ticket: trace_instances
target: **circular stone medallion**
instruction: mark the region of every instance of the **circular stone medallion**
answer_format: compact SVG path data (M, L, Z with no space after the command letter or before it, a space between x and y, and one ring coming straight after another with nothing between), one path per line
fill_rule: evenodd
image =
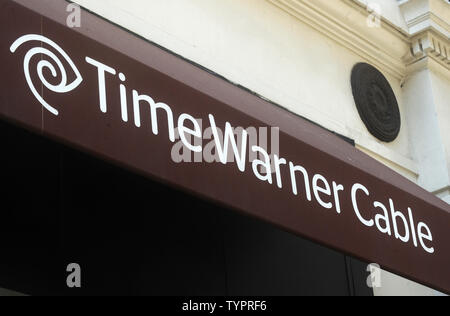
M351 81L353 94L359 114L362 120L371 134L380 140L386 142L391 142L395 140L399 134L401 126L401 121L399 107L394 93L389 83L382 73L372 66L365 63L359 63L353 67Z

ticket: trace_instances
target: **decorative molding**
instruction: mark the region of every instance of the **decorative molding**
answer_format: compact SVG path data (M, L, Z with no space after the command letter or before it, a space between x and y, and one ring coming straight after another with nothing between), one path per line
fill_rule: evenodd
M334 1L332 6L329 0L267 0L313 28L328 37L357 54L373 65L392 75L398 79L404 79L406 72L406 68L402 60L409 50L409 43L407 35L400 30L382 19L380 27L372 28L367 25L367 22L369 13L359 4L351 0L344 0Z
M408 68L415 68L410 66L424 59L431 59L439 64L445 68L444 74L450 75L450 41L431 30L420 33L411 39L411 50L409 55L405 57L404 61ZM427 66L431 63L421 63L421 65L425 65Z
M368 27L367 22L369 13L364 5L355 0L335 0L331 6L329 0L267 0L296 18L355 53L374 66L400 80L404 80L410 74L411 64L430 57L444 67L444 72L450 71L450 39L440 31L449 24L433 13L416 16L416 23L423 23L427 17L433 22L423 31L419 33L411 34L400 28L381 16L379 27ZM439 22L440 28L433 27ZM398 4L403 5L409 1Z
M414 36L426 30L433 30L443 35L444 37L449 38L450 34L450 2L447 0L405 0L399 3L400 9L403 15L411 36Z
M433 29L438 32L439 32L448 37L450 34L450 25L437 16L431 12L427 12L418 16L411 20L407 21L407 24L411 35L413 36L425 30Z

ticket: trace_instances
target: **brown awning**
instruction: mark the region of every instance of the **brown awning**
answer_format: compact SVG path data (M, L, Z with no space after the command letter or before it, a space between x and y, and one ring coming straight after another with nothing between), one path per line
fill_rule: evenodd
M0 117L147 176L271 223L296 234L370 262L378 263L385 269L432 287L450 293L450 254L450 206L330 133L214 75L83 10L81 28L70 28L65 25L67 2L62 0L0 0L0 55L2 59L0 82ZM258 160L240 159L239 155L230 163L224 155L222 162L175 162L172 156L177 127L181 134L194 137L208 130L210 139L199 143L186 141L194 151L206 151L206 144L224 137L218 131L234 127L279 128L279 154L272 165L265 164L266 149L252 146L250 142L227 142L229 152L259 153ZM234 139L246 140L245 133L239 133ZM218 152L224 152L224 143L219 141ZM202 120L202 126L196 126L193 118ZM264 167L272 173L263 173ZM153 203L150 195L147 203Z

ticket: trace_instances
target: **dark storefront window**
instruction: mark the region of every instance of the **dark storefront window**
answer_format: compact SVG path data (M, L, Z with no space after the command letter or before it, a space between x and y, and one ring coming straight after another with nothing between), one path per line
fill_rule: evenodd
M0 287L31 295L226 295L232 296L311 295L372 295L372 290L366 286L366 264L285 232L269 224L253 219L139 176L5 123L0 123L2 149L0 157L2 178L0 224L1 257L0 262ZM82 270L82 289L69 289L66 284L66 268L69 263L79 263Z

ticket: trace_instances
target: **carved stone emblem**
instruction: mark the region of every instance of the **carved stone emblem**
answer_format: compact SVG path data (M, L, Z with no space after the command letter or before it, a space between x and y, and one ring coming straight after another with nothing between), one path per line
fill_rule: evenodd
M353 68L351 81L353 94L358 111L362 120L371 134L380 140L386 142L391 142L395 140L400 132L401 122L399 107L394 93L389 83L382 73L372 66L365 63L359 63Z

